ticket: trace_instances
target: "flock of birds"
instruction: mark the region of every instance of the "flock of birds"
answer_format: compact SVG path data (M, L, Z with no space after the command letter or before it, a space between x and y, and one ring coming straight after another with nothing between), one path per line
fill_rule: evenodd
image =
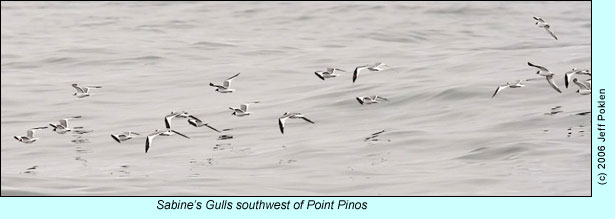
M154 139L159 136L171 136L176 134L185 138L191 138L171 128L171 122L173 118L185 118L189 124L195 127L207 127L216 132L222 132L185 111L179 112L172 112L164 117L165 129L160 130L156 129L153 133L147 135L145 143L145 152L147 153L152 145ZM591 70L585 69L573 69L565 73L565 84L567 88L571 81L579 86L578 94L585 95L591 94ZM73 132L79 134L90 132L80 127L70 127L67 122L71 119L81 118L81 116L60 119L59 124L49 124L53 131L62 134L69 132ZM300 119L312 124L316 123L299 112L285 112L278 120L280 132L284 134L286 123L288 119ZM383 63L379 63L357 66L353 72L352 83L356 82L360 72L367 70L373 72L383 71L391 68ZM545 77L547 81L556 91L562 93L553 80L554 74L545 67L528 62L529 66L534 67L538 69L537 74ZM209 85L216 88L215 91L222 93L231 93L237 90L231 88L231 81L240 75L239 72L223 81L222 85L211 83ZM102 86L78 86L78 84L71 84L78 91L73 95L80 99L91 96L90 90L95 89L102 88ZM339 76L336 72L347 72L338 68L327 68L326 71L317 71L313 73L321 80L325 80ZM46 126L42 127L38 127L28 130L26 136L14 136L15 139L23 143L32 143L38 140L34 135L35 131L49 128ZM498 87L492 97L493 98L505 88L520 88L525 86L523 82L537 80L543 78L534 78L532 79L523 79L513 83L507 83ZM374 104L383 101L389 101L388 99L380 96L375 95L373 96L360 96L355 98L361 105L366 104ZM232 115L241 117L250 115L249 105L253 103L259 103L259 101L255 101L249 103L241 104L239 108L229 107L232 111ZM120 143L132 139L142 134L131 131L118 134L111 134L112 139ZM551 26L543 19L539 17L533 17L536 21L537 26L546 30L554 39L558 40L557 36L550 30ZM580 81L576 78L572 78L576 75L588 75L590 78L584 81ZM366 139L369 140L378 136L383 131L376 133ZM221 138L225 139L232 138L232 136L224 135ZM224 129L221 131L227 131L231 129Z
M173 111L164 117L165 128L161 130L157 129L152 133L146 136L145 147L146 154L152 145L154 138L161 136L171 136L176 134L189 139L190 137L171 128L171 121L175 118L185 118L189 124L195 127L207 127L216 132L228 131L232 129L226 129L220 130L211 126L195 116L185 111L177 112ZM83 127L70 127L68 121L74 119L81 118L81 116L73 116L75 117L64 118L59 120L59 124L49 124L57 134L64 134L70 132L77 134L84 134L92 131L83 130ZM290 119L301 119L312 124L316 123L299 112L285 112L278 120L280 132L284 135L286 121ZM356 67L353 76L353 84L357 80L359 73L365 70L374 71L383 71L390 67L383 63L376 63ZM237 73L223 81L223 84L215 84L210 82L209 86L216 87L215 91L222 93L231 93L237 90L231 88L231 81L238 77L241 73ZM27 144L36 142L39 138L33 136L36 131L49 128L46 126L29 129L25 136L13 136L16 140ZM72 83L72 87L78 91L72 95L78 98L83 98L91 96L91 90L95 88L102 88L102 86L81 86ZM261 101L253 101L253 102L241 104L239 108L229 107L229 109L233 111L231 115L242 117L250 115L249 104L258 103ZM110 134L111 138L119 143L129 140L141 135L140 133L130 131L117 134ZM388 99L378 96L360 96L355 98L361 105L378 103L382 100L388 101ZM327 68L327 71L316 71L315 73L318 78L324 80L338 76L335 72L338 71L346 72L337 68ZM219 139L229 139L233 136L223 135Z
M565 87L568 88L571 81L576 84L579 88L576 92L582 95L587 95L591 94L591 71L588 69L581 69L573 68L564 74L564 79ZM545 67L528 62L527 65L538 69L539 70L535 73L545 77L549 85L555 90L560 93L562 93L560 89L557 85L554 80L554 73L549 70ZM504 89L507 88L520 88L525 86L523 83L527 81L533 81L543 79L541 78L534 78L530 79L524 79L518 80L514 83L506 82L508 83L498 86L492 96L492 98L494 97ZM558 40L557 36L552 32L551 27L543 18L534 16L533 18L538 22L534 23L540 28L544 28L555 40ZM576 78L572 77L576 75L586 75L590 77L584 81L580 81Z

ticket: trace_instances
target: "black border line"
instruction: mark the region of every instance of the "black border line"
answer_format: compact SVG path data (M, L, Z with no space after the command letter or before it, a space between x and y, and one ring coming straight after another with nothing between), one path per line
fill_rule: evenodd
M594 127L593 124L593 88L589 88L592 90L592 94L590 98L590 111L592 112L590 118L590 166L589 170L590 182L590 195L576 196L565 195L559 196L539 196L535 195L525 196L500 196L496 195L478 196L467 195L465 196L461 195L447 196L436 196L432 195L426 196L354 196L333 196L329 195L323 196L248 196L149 196L151 195L143 196L68 196L62 195L58 196L9 196L0 194L0 198L62 198L66 197L85 198L118 198L137 197L150 198L154 197L159 198L215 198L304 198L317 197L340 198L410 198L414 197L421 198L450 198L473 197L496 198L494 197L519 198L531 197L536 198L540 197L549 198L584 198L593 197L593 141L593 136L592 131ZM590 65L593 70L593 55L592 51L593 43L593 13L592 8L593 4L591 0L589 0L590 4ZM457 2L455 1L437 1L440 2ZM581 2L586 2L586 0Z

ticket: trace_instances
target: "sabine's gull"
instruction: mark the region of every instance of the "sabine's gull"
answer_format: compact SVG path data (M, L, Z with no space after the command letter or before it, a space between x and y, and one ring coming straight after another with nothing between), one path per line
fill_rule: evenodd
M72 95L75 96L77 96L79 98L83 98L89 96L90 96L89 90L93 88L102 88L102 86L87 86L79 87L78 84L75 83L71 85L78 91Z
M58 121L61 123L57 124L49 124L52 128L53 126L53 131L54 131L60 134L64 134L67 132L73 131L71 130L74 129L80 129L84 127L72 127L72 128L68 126L68 120L77 118L81 118L81 116L75 116L73 117L65 118Z
M213 87L217 87L215 91L217 91L221 93L230 93L236 90L232 89L230 89L231 81L241 73L238 73L231 77L230 77L223 82L223 85L219 85L211 83L211 81L209 85Z
M576 77L575 79L574 77L573 82L578 85L580 89L576 91L578 93L582 95L587 95L591 94L591 88L586 84L581 82L580 83Z
M338 76L338 74L335 74L335 71L339 71L346 72L346 71L341 69L335 68L327 68L327 70L325 71L316 71L315 74L318 77L323 80L327 79L325 78L330 78Z
M33 136L35 131L41 129L45 129L49 127L44 126L46 127L38 127L30 129L27 131L27 135L25 136L14 136L14 138L20 142L29 144L34 142L38 140L40 138L36 138Z
M254 101L254 102L242 104L241 103L240 108L229 107L229 109L233 111L232 115L234 115L240 117L250 115L249 109L248 108L251 103L259 103L259 101Z
M355 68L353 75L353 83L355 82L358 77L358 75L363 69L367 69L371 71L380 71L388 69L388 65L385 64L381 62L373 64L359 66Z
M535 23L538 27L543 28L555 39L558 40L557 36L550 30L550 25L544 21L545 20L540 17L533 16L535 17L533 17L537 22Z
M561 90L558 88L553 79L554 74L543 66L535 65L529 62L528 61L528 65L539 69L540 70L536 73L542 76L545 76L547 81L551 87L553 87L557 92L561 93Z
M140 134L135 132L129 131L128 132L124 132L120 134L111 134L111 137L116 141L119 143L132 139L136 135L140 135Z
M381 101L379 100L390 101L386 98L382 97L375 95L377 96L362 96L356 97L357 101L362 105L365 104L369 104L378 103Z
M170 136L176 134L189 139L189 137L181 133L171 129L167 128L166 130L161 130L163 131L157 130L155 130L155 132L147 136L146 140L145 149L145 153L147 153L149 149L153 142L152 142L155 137L158 136Z
M285 122L288 119L302 119L310 123L314 124L315 122L312 121L300 113L293 113L285 112L279 119L279 127L282 134L284 134Z

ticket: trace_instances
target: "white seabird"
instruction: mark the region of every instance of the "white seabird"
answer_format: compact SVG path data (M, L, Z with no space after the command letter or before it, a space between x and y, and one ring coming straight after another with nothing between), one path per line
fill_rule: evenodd
M145 149L145 153L147 153L152 143L153 139L157 136L170 136L176 134L189 139L189 137L181 133L171 129L167 129L162 131L156 130L155 131L155 132L147 136L146 140Z
M573 75L578 74L583 75L587 75L591 76L591 71L587 70L589 69L580 70L575 68L571 68L573 69L565 73L565 85L567 89Z
M76 96L79 98L83 98L89 96L90 96L89 90L93 88L102 88L102 86L87 86L79 87L78 84L72 84L72 86L78 91L73 95Z
M229 109L233 110L232 116L233 115L240 117L250 115L249 109L248 108L251 103L259 103L259 101L256 101L254 102L242 104L241 103L240 108L229 107Z
M284 134L285 122L288 119L302 119L310 123L314 124L315 122L312 121L300 113L293 113L285 112L279 119L279 127L282 134Z
M68 120L76 118L81 118L81 116L75 116L73 117L65 118L58 121L61 123L57 124L49 124L52 128L53 126L53 131L54 131L60 134L64 134L73 130L74 129L80 129L84 127L72 127L72 128L68 126Z
M140 135L140 134L135 132L129 131L128 132L124 132L120 134L111 134L111 137L116 141L119 143L132 139L136 135Z
M550 25L544 21L545 20L539 17L534 16L533 18L537 21L536 24L538 27L543 28L555 39L558 40L557 36L550 30Z
M213 87L217 87L215 91L217 91L221 93L230 93L235 91L234 89L230 89L231 81L241 73L237 73L237 74L227 79L223 82L223 85L219 85L211 83L211 81L209 85Z
M316 71L315 74L318 77L323 80L327 79L325 78L330 78L338 76L338 74L335 74L335 71L338 71L347 72L341 69L335 68L327 68L327 70L325 71Z
M580 83L576 77L574 80L573 78L573 82L578 85L580 89L576 91L578 93L582 95L587 95L591 94L591 88L586 84L581 82Z
M379 100L390 101L386 98L382 97L375 95L377 96L362 96L356 97L357 101L361 104L369 104L378 103L381 101Z
M38 140L40 138L36 138L33 136L35 131L41 129L45 129L49 127L37 127L35 128L29 129L26 136L14 136L14 138L20 142L29 144L34 142Z
M553 87L557 92L561 93L561 90L558 88L553 79L554 74L543 66L535 65L529 62L528 61L528 65L539 69L540 70L536 73L542 76L545 76L547 81L551 87Z
M363 69L367 69L371 71L380 71L388 69L388 65L385 64L381 62L373 64L360 66L356 67L353 74L353 83L355 82L358 77L358 75Z
M200 127L205 126L217 132L221 132L215 128L211 126L194 116L190 115L188 121L188 123L194 126L195 127Z

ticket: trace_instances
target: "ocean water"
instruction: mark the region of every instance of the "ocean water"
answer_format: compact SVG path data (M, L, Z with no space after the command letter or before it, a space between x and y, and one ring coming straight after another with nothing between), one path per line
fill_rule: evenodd
M577 94L575 85L565 89L563 73L573 68L591 68L591 2L184 2L1 2L1 195L136 195L154 195L381 196L448 196L452 195L493 196L590 195L590 115L577 115L590 110L590 97ZM164 127L163 117L171 111L187 111L218 129L232 129L221 133L191 126L182 118L173 119L173 128L191 137L157 137L148 153L144 153L145 136ZM83 134L57 134L48 129L36 132L39 141L27 145L12 138L31 128L56 123L59 119L81 115L69 123L94 132ZM555 92L544 80L527 82L523 89L505 89L494 98L490 97L498 85L538 76L527 61L550 68L562 93ZM288 119L284 135L278 130L278 118L285 112L301 112L316 123ZM363 71L353 84L352 72L356 66L384 62L392 68L378 72ZM238 72L242 74L233 80L234 93L220 94L207 84L220 82ZM85 98L74 98L72 84L104 86ZM251 116L233 117L228 107L257 100L261 102L250 106ZM333 66L348 71L335 78L320 80L313 72ZM119 144L109 135L131 130L143 135ZM533 16L541 16L550 24L559 41L534 24ZM377 104L360 105L354 97L376 95L390 99ZM233 139L219 139L219 135L232 135ZM559 113L551 114L551 108L558 106ZM371 134L384 130L380 135L370 139Z

